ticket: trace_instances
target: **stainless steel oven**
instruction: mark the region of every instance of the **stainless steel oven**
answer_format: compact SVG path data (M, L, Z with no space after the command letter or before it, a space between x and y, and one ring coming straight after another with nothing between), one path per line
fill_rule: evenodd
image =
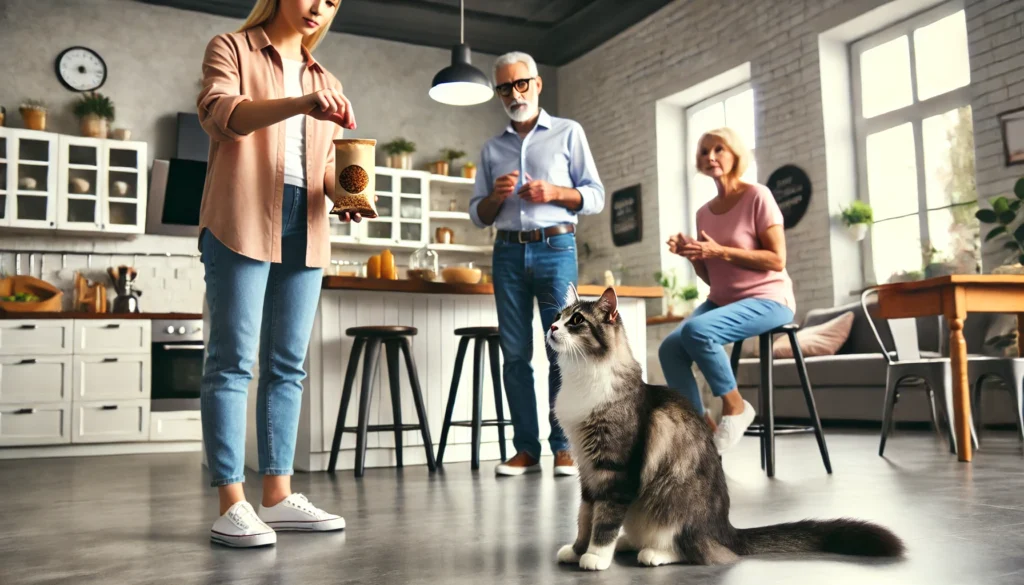
M202 320L154 320L152 326L152 358L151 407L152 412L196 411L200 409L200 383L203 371L204 347Z

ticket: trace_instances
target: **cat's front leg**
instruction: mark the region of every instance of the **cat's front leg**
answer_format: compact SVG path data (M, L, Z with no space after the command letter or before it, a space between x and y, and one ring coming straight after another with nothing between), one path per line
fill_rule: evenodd
M604 570L610 567L615 552L616 542L619 536L628 508L628 503L604 500L593 503L592 522L592 532L587 552L580 557L580 567L585 570Z
M590 541L592 529L592 517L593 503L585 499L581 502L578 514L578 532L576 540L574 544L568 544L562 547L558 552L557 559L559 563L575 564L579 562L581 557L586 551Z

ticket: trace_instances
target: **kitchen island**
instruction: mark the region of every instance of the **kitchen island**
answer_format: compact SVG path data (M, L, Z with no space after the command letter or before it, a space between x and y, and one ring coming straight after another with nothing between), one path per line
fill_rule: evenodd
M322 295L310 343L295 464L296 470L317 471L326 469L353 339L344 334L349 327L377 325L399 325L416 327L419 334L410 341L419 376L435 451L440 436L459 341L453 331L468 326L494 326L498 324L492 284L459 285L409 280L385 280L330 276L324 278ZM646 373L646 318L645 299L662 297L661 287L616 287L620 311L634 354ZM548 368L538 310L534 306L534 370L542 442L545 446L549 430L546 399ZM393 421L386 360L381 360L372 400L370 424L388 424ZM387 467L395 465L393 432L369 434L366 467ZM444 460L449 465L470 460L470 428L452 427ZM472 396L472 359L464 363L453 421L470 419ZM424 465L425 456L419 431L407 431L403 437L405 465ZM250 411L246 463L252 469L258 468L254 429L255 381L249 392ZM484 428L480 458L485 461L499 459L497 432L492 428ZM401 370L403 423L417 421L404 364ZM355 434L344 434L337 468L352 469L354 465ZM490 375L485 375L484 418L495 418ZM362 366L353 387L355 393L347 415L346 426L356 426L358 389ZM585 285L578 288L582 298L596 299L606 287ZM509 452L514 453L511 443L512 427L506 428Z

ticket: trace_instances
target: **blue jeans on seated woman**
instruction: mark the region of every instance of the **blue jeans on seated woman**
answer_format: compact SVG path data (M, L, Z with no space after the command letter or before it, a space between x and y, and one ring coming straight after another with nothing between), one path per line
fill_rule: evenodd
M777 301L755 298L748 298L721 307L709 301L702 304L674 331L665 338L659 348L659 360L669 387L679 390L691 403L700 415L704 415L704 407L692 368L693 363L697 364L708 383L714 396L720 397L737 388L737 383L723 345L747 339L791 322L795 316L793 310Z
M210 324L206 360L201 385L201 402L203 435L213 487L243 482L247 411L247 393L258 348L260 374L257 389L256 430L260 473L266 475L291 475L301 406L302 381L305 377L304 364L321 288L322 269L306 268L307 222L307 190L285 184L282 215L282 263L259 262L228 249L208 229L202 236L201 249L207 287L206 296Z

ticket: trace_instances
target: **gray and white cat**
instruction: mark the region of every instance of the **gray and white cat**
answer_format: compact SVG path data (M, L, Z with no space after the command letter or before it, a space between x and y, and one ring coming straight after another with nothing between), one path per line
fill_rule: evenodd
M641 368L633 356L617 308L617 296L610 287L597 302L581 302L573 287L547 335L547 344L556 351L563 381L554 411L568 438L579 469L582 494L576 543L562 547L557 556L560 563L577 563L585 570L608 569L615 551L636 551L641 565L656 566L672 563L717 564L735 561L741 554L827 552L853 555L892 557L903 554L904 543L889 530L870 523L846 519L820 521L812 520L748 529L734 529L729 520L729 497L723 470L708 426L679 393L668 388L644 384Z

